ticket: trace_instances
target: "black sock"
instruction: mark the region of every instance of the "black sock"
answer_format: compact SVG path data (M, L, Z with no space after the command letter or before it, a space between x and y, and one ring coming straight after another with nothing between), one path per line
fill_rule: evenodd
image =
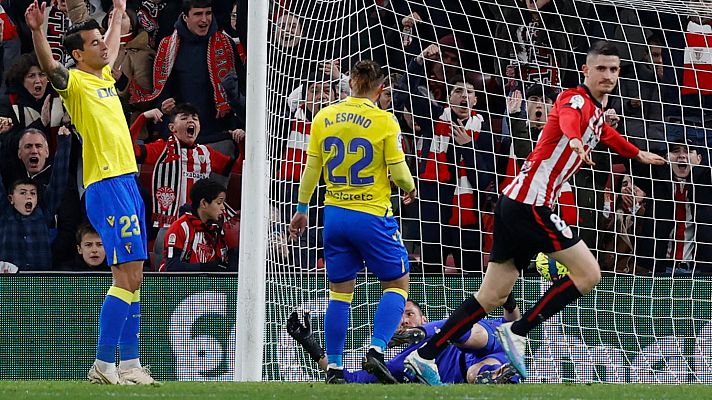
M458 338L471 329L474 324L486 316L486 313L474 296L470 296L452 313L438 333L431 337L425 345L417 350L419 355L423 358L433 360L444 348L448 346L451 338Z
M523 317L512 324L511 329L513 333L522 336L526 336L531 330L563 309L582 295L568 276L564 276L555 282L535 305L525 313Z

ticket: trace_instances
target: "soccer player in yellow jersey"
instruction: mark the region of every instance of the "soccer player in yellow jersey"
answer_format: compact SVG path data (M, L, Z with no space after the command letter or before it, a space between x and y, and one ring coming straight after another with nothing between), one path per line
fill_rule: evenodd
M143 202L140 196L134 174L137 170L130 134L110 71L119 51L121 25L127 0L113 0L114 9L106 35L102 37L97 22L92 20L74 25L67 30L63 39L63 46L76 62L77 69L68 70L53 59L43 28L46 3L39 6L36 0L26 9L25 18L31 30L35 50L41 67L61 97L73 123L82 137L83 168L87 214L91 223L102 239L113 277L113 285L108 291L101 308L96 359L87 376L93 383L116 384L155 384L148 371L139 363L140 290L143 263L147 256ZM121 359L117 372L115 354L118 346Z
M322 109L313 117L306 167L301 180L297 210L290 224L290 234L294 239L306 229L308 205L322 170L326 184L323 239L327 274L330 284L330 298L324 321L327 363L327 383L345 383L342 357L348 326L350 304L353 298L356 276L366 265L379 279L385 290L376 310L371 344L362 367L376 376L384 383L397 383L383 362L383 352L399 324L407 297L409 278L409 262L391 208L389 171L394 182L406 192L404 203L409 204L415 199L416 193L414 181L407 167L400 142L400 128L393 115L378 108L376 103L383 88L384 77L378 64L372 61L358 61L350 72L350 84L353 95L342 102Z

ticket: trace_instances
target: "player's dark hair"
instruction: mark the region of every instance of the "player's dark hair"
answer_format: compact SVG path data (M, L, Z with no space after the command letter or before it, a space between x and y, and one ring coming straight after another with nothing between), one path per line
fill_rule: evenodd
M199 112L197 108L190 103L180 103L175 106L170 112L169 122L174 122L177 115L181 114L190 115L194 115L199 116Z
M100 27L97 21L93 19L89 19L89 20L76 24L70 26L65 33L63 37L62 44L66 52L74 58L72 54L74 50L84 50L84 40L81 36L82 31L100 30Z
M10 186L8 194L12 194L18 186L23 185L29 185L34 186L37 191L37 193L39 197L39 193L40 187L38 182L28 177L23 177L13 181L13 182Z
M212 0L183 0L181 10L183 14L188 15L189 11L194 8L212 8Z
M190 192L191 210L194 215L197 216L197 212L200 205L201 200L204 200L209 203L213 202L222 193L226 193L227 189L219 183L209 178L206 178L199 180L192 185Z
M81 244L82 240L86 234L93 234L98 236L98 233L92 225L88 221L84 221L86 222L81 223L78 228L76 232L75 237L77 244Z
M379 64L371 60L361 60L354 65L350 72L350 77L352 85L352 89L355 95L366 95L376 90L384 81L384 74Z
M587 56L595 56L599 55L606 56L613 56L620 57L618 49L610 42L605 40L601 40L593 43L589 48L587 52Z

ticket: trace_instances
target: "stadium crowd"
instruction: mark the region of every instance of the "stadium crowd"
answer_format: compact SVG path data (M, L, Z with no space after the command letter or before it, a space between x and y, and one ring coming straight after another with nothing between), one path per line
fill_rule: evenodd
M417 271L481 273L491 246L492 212L497 195L530 153L559 91L580 82L578 70L589 42L605 37L617 44L623 60L617 94L610 99L606 121L639 147L666 156L669 166L644 168L602 151L594 152L595 167L582 169L562 191L559 215L577 229L606 270L639 274L691 273L712 271L712 192L710 165L712 130L712 72L695 70L684 52L712 32L712 20L694 16L684 19L659 11L644 11L571 0L446 1L442 0L365 0L366 9L352 15L352 33L336 27L335 10L325 2L285 0L272 3L269 48L269 130L273 185L270 236L270 257L301 270L320 267L322 187L312 201L308 234L293 242L286 240L286 225L293 214L313 116L323 107L350 95L348 70L359 58L371 58L388 69L388 78L377 106L395 113L403 134L402 144L418 187L419 201L403 207L394 195L393 209L401 219L403 235ZM122 28L122 48L113 73L120 99L134 140L152 254L145 267L147 271L236 271L244 136L245 116L247 1L200 1L130 0ZM0 215L0 258L4 271L106 270L97 236L86 223L81 174L81 142L59 98L40 69L23 16L30 0L1 0L2 96L0 103L0 171L7 200ZM94 18L105 29L112 3L104 0L47 0L47 36L55 58L70 68L74 62L61 45L62 33L72 24ZM217 197L191 191L195 182L207 179L225 188L225 202L218 220L196 210L203 200L209 207Z

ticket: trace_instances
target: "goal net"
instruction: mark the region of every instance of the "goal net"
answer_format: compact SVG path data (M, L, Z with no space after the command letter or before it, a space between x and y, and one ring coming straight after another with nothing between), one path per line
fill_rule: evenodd
M297 241L289 241L285 230L296 207L297 190L306 155L311 118L319 109L349 96L348 70L358 59L373 59L383 66L388 78L378 106L394 113L400 123L407 160L418 185L419 202L403 207L396 189L391 200L411 261L410 297L419 302L430 320L444 318L479 287L491 247L492 211L496 198L534 146L554 100L561 91L583 82L581 70L589 44L604 38L616 45L621 57L620 80L606 107L616 112L606 120L636 146L665 156L671 163L654 169L618 156L600 144L592 154L594 167L584 167L563 187L556 213L579 233L599 261L604 277L594 290L531 333L527 353L530 382L634 382L665 383L712 382L712 205L710 154L712 119L712 3L707 1L619 0L615 1L534 0L284 0L271 2L268 47L267 128L270 169L270 219L267 261L267 322L263 376L271 380L319 380L324 375L284 330L289 313L311 311L316 336L323 342L323 315L328 299L321 234L324 187L318 187L309 209L309 231ZM371 335L371 322L382 291L373 276L359 276L352 309L345 356L346 368L358 369ZM527 311L549 286L533 269L524 273L514 290L520 308ZM468 137L451 133L456 120L463 121Z

